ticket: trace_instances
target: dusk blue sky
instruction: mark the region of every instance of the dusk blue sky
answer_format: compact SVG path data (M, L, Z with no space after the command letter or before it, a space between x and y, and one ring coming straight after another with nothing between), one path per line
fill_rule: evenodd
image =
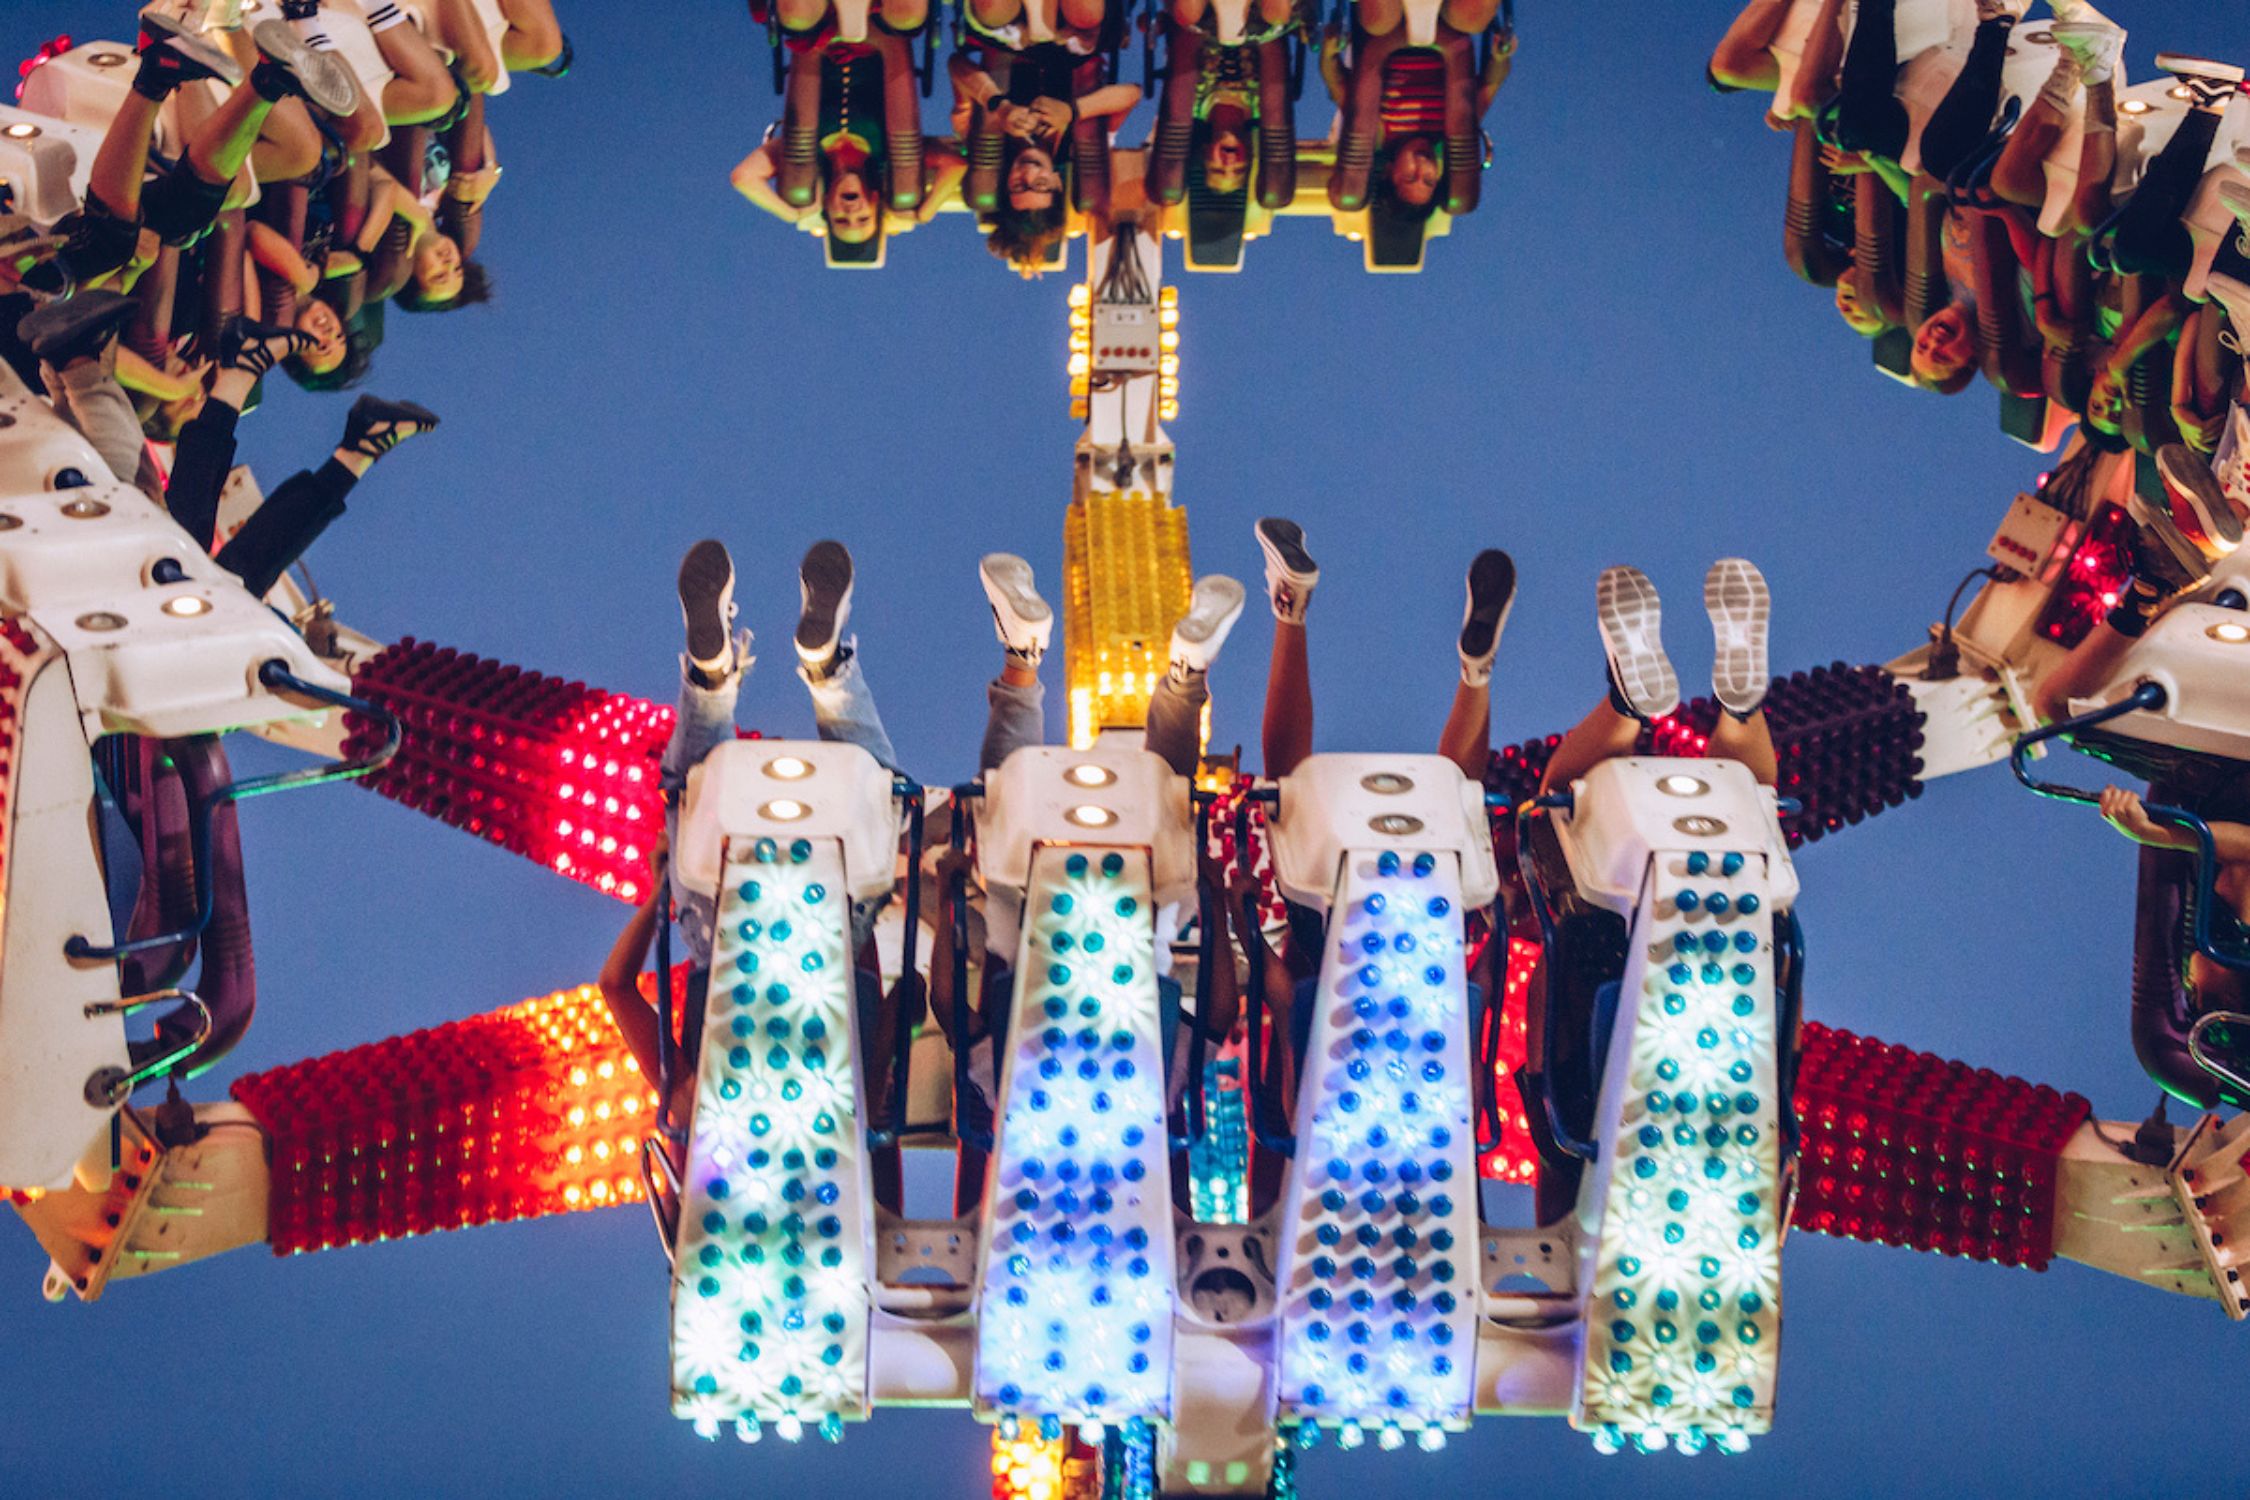
M1520 62L1488 119L1497 154L1479 212L1431 247L1426 275L1372 278L1323 220L1288 220L1236 276L1182 277L1184 382L1177 479L1200 567L1257 581L1256 516L1295 515L1327 567L1312 616L1319 749L1432 748L1454 679L1462 568L1480 546L1512 550L1522 586L1494 676L1497 739L1564 728L1602 688L1591 585L1603 564L1634 560L1674 597L1670 643L1691 690L1709 665L1696 588L1711 557L1749 554L1774 585L1776 666L1884 660L1915 645L2042 458L2003 439L1988 390L1944 400L1896 386L1779 254L1787 140L1762 128L1758 98L1710 94L1701 69L1731 3L1522 0ZM858 556L860 653L908 769L931 782L970 773L997 651L974 571L979 553L1015 549L1057 583L1070 474L1063 278L1021 283L952 215L893 244L885 274L824 272L817 247L737 199L725 178L774 115L765 42L735 3L560 3L578 62L564 83L521 77L491 115L507 173L488 214L494 305L437 319L394 312L368 389L437 408L445 427L385 460L310 561L347 623L385 641L410 634L624 691L669 698L679 635L672 575L690 541L727 539L762 662L742 699L745 723L808 734L811 716L789 665L797 556L817 537L843 538ZM96 1306L41 1304L43 1256L20 1226L0 1230L0 1495L981 1495L988 1437L962 1412L884 1412L836 1446L704 1444L666 1413L666 1267L639 1207L278 1261L259 1250L121 1286ZM1478 1494L2222 1496L2250 1488L2229 1397L2250 1345L2217 1309L2063 1264L2044 1276L1799 1234L1785 1253L1786 1324L1776 1428L1743 1458L1602 1457L1560 1421L1486 1421L1441 1455L1318 1452L1299 1472L1309 1496ZM1810 1017L2087 1093L2108 1117L2139 1118L2153 1098L2126 1040L2132 850L2088 812L2036 801L1998 768L1934 785L1920 801L1802 854ZM592 979L626 910L360 789L336 786L243 807L262 995L257 1028L196 1096L217 1099L231 1078ZM242 443L268 485L332 447L348 401L276 386ZM2136 78L2161 46L2236 55L2247 40L2238 5L2118 0ZM1270 624L1254 605L1213 674L1216 744L1255 743ZM125 4L9 0L0 55L20 57L51 33L126 38Z

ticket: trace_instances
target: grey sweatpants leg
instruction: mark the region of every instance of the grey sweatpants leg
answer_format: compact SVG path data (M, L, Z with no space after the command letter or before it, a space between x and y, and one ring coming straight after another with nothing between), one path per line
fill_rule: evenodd
M1169 671L1158 682L1149 700L1144 733L1144 747L1162 757L1177 774L1193 777L1200 758L1202 712L1208 700L1207 674L1200 672L1181 674Z
M989 717L979 756L980 774L997 768L1017 749L1044 744L1043 681L1017 686L996 678L988 686Z
M85 360L59 372L50 365L42 365L41 372L56 411L85 437L117 479L128 484L135 483L145 442L140 424L129 397L100 361Z

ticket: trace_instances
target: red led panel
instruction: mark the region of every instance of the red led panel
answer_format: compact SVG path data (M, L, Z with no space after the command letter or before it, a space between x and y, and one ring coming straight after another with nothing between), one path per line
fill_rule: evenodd
M1792 1221L1800 1229L2042 1270L2052 1261L2053 1211L2059 1152L2091 1112L2084 1097L1807 1022L1796 1097L1802 1132L1798 1195Z
M2075 647L2118 601L2130 578L2131 549L2135 528L2123 508L2107 501L2097 509L2086 525L2035 628L2040 636L2066 648Z
M402 748L390 764L360 784L622 900L636 903L646 895L648 847L663 823L658 764L674 720L674 709L407 638L372 658L354 677L354 691L399 715L406 725ZM367 749L380 731L370 721L352 717L347 754Z
M588 984L445 1025L242 1078L231 1090L272 1138L269 1242L278 1254L324 1249L639 1200L638 1144L653 1126L656 1093L617 1033L597 988Z

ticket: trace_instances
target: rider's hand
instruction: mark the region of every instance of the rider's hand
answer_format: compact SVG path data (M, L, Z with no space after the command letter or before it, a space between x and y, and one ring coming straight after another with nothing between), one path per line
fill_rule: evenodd
M2104 819L2126 836L2140 843L2163 845L2172 842L2167 831L2149 816L2139 795L2122 787L2106 786L2100 794L2099 807Z

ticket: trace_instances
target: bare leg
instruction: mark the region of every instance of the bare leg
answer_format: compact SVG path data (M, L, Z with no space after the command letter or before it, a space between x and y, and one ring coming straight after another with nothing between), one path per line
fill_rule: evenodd
M1258 0L1256 8L1259 18L1271 26L1280 26L1288 22L1294 10L1293 0ZM1174 8L1174 15L1179 15L1191 4L1197 19L1201 16L1208 0L1181 0ZM1194 19L1183 24L1195 25Z
M1446 0L1441 12L1441 18L1445 25L1471 38L1478 36L1495 20L1499 10L1499 0Z
M1106 17L1106 0L1061 0L1060 11L1063 26L1075 31L1086 32L1098 31Z
M109 126L90 169L87 192L98 198L120 217L129 221L139 218L141 186L147 167L150 143L161 105L135 90L128 90Z
M2111 182L2115 170L2117 117L2114 80L2087 83L2084 125L2076 185L2071 206L2072 227L2085 234L2105 222L2112 210Z
M509 26L501 39L501 59L509 70L529 70L549 65L561 55L564 44L563 33L549 0L500 0L500 9Z
M1357 9L1359 28L1369 36L1381 36L1396 30L1403 22L1403 0L1360 0Z
M301 102L291 98L278 102L268 114L258 142L253 146L250 159L253 174L260 183L276 183L296 180L311 174L318 166L321 153L321 137Z
M1170 13L1177 24L1190 29L1197 27L1207 12L1209 0L1173 0Z
M1542 793L1566 787L1602 761L1632 753L1643 726L1639 720L1620 712L1605 699L1565 735L1549 759L1540 787Z
M1490 681L1472 685L1464 680L1458 682L1439 746L1439 752L1459 766L1466 777L1473 782L1481 782L1488 768L1490 753Z
M391 125L422 123L443 116L454 107L459 93L448 70L428 41L413 24L400 24L375 33L375 39L385 62L394 70L394 77L383 87L382 116Z
M928 0L881 0L877 10L886 25L899 32L912 32L918 30L928 19Z
M1306 629L1303 623L1276 621L1262 727L1262 750L1265 776L1276 779L1290 774L1312 751L1313 708Z
M2001 200L2036 210L2044 204L2047 190L2045 162L2068 126L2066 107L2043 91L2010 135L1990 174L1991 191Z
M1711 75L1722 83L1737 88L1774 89L1779 83L1779 67L1769 48L1789 10L1788 0L1751 0L1718 43L1708 65Z
M2039 685L2032 705L2042 722L2053 722L2067 716L2069 701L2107 682L2137 639L2120 632L2106 620L2095 624L2089 633Z
M819 26L828 9L828 0L778 0L781 24L786 31L808 32ZM980 20L992 25L1002 25L1013 19L1020 6L1011 6L1005 21L988 19L988 10L992 8L984 4L976 4L975 11Z
M488 93L498 82L502 69L501 57L494 48L482 18L470 0L438 0L435 10L438 39L453 51L462 81L473 93Z
M232 180L249 160L273 103L261 97L247 80L236 88L193 132L187 144L186 159L192 170L206 182L217 183Z
M1707 752L1710 758L1737 761L1745 765L1761 785L1774 788L1778 782L1778 762L1765 713L1761 709L1753 712L1746 722L1722 710L1710 737Z

